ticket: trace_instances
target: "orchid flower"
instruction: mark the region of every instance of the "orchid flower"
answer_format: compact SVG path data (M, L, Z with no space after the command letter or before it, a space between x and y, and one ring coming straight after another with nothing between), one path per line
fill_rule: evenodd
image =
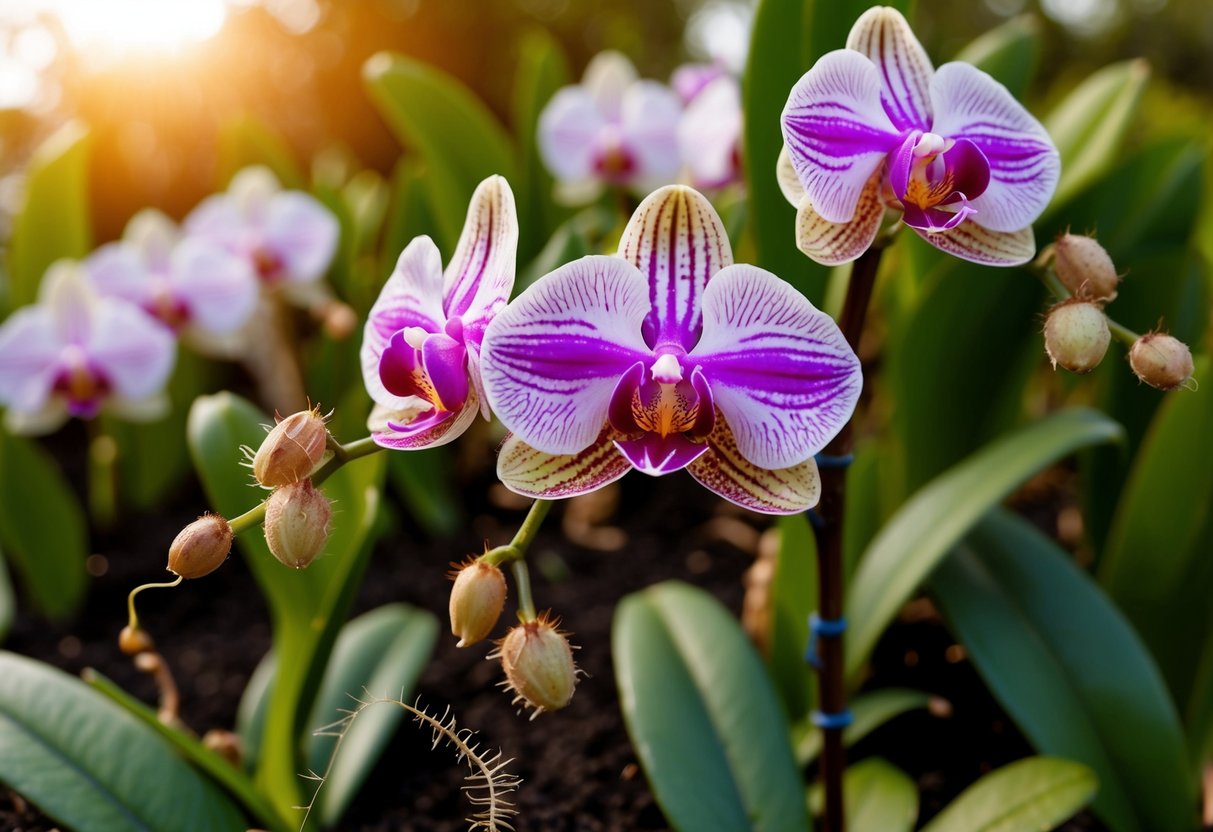
M365 387L378 406L368 422L375 442L389 449L416 449L449 443L467 429L478 411L488 420L490 413L481 380L481 347L487 324L505 305L513 288L518 231L514 196L506 180L496 175L483 181L472 196L465 225L452 260L444 273L438 248L428 236L416 237L404 250L369 314L360 353Z
M835 264L854 260L873 243L887 207L900 209L903 221L931 245L966 260L1002 267L1024 263L1036 254L1032 226L1054 194L1060 170L1059 155L1046 130L1003 86L981 70L962 62L947 63L936 71L903 16L893 8L875 7L863 14L851 29L846 48L825 54L793 87L781 119L786 152L779 178L786 194L798 206L797 237L801 250L820 263Z
M102 246L85 261L84 268L94 288L102 295L121 298L139 306L173 330L204 347L208 341L230 335L243 326L253 311L259 294L257 278L246 260L198 237L183 237L173 222L159 211L148 209L137 213L129 222L120 241Z
M539 498L565 497L596 490L635 468L654 476L684 468L704 486L731 501L763 513L795 513L815 505L821 488L814 457L851 417L862 383L859 362L835 323L783 280L757 267L732 263L732 252L720 219L706 198L686 186L668 186L645 198L624 230L618 256L587 256L543 276L492 320L484 338L482 367L485 389L494 412L511 432L498 457L498 477L514 492Z
M631 62L620 53L609 51L598 54L588 65L580 86L567 86L557 92L540 115L537 140L543 161L558 181L557 196L566 203L585 203L595 198L604 184L623 187L644 193L678 178L680 164L677 131L682 107L676 94L662 83L639 79Z
M670 80L670 86L678 95L684 106L691 104L695 99L706 87L719 78L729 76L728 70L722 61L717 60L709 63L692 63L684 64L675 69Z
M71 416L90 420L103 408L130 420L150 420L162 416L168 404L161 392L174 365L176 344L171 331L133 304L116 298L98 297L86 281L78 265L64 262L50 267L41 284L38 303L16 310L0 328L0 403L8 408L6 423L16 433L46 433L54 430Z
M723 187L741 178L741 139L743 126L740 85L735 78L727 74L722 74L709 82L697 92L684 111L678 130L679 149L691 182L695 187L709 189Z
M281 285L294 292L319 280L327 271L336 250L340 230L336 218L316 199L301 191L285 190L267 168L257 166L243 169L232 180L226 193L213 195L203 200L184 221L187 234L214 242L247 259L254 271L266 285Z

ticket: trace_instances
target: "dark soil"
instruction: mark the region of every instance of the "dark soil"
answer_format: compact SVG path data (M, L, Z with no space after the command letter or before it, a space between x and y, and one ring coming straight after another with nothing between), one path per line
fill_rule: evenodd
M614 604L626 594L662 580L677 579L704 587L737 613L743 600L742 575L751 564L763 518L731 510L682 475L655 480L633 474L623 483L621 505L608 522L619 524L617 550L604 553L573 544L561 533L562 508L555 509L529 557L537 604L558 614L580 648L576 659L587 674L568 709L529 721L496 686L502 674L497 663L485 660L487 643L460 650L445 631L416 691L425 705L442 712L448 705L464 727L473 728L484 746L501 748L524 781L516 796L518 832L657 830L668 828L638 766L619 713L610 655L610 627ZM876 652L868 688L902 684L939 694L953 705L949 718L912 713L884 726L853 750L852 759L880 755L912 775L921 790L921 819L926 820L981 774L1032 751L991 697L927 603L917 603L913 618L891 627ZM233 727L238 700L249 675L271 643L268 616L244 563L235 557L213 575L173 591L155 590L141 596L141 616L173 669L182 694L182 717L197 731ZM155 687L116 649L116 635L125 622L125 594L139 582L161 579L166 544L204 505L193 487L178 495L164 514L141 519L99 540L91 565L96 575L86 609L74 624L54 627L22 614L5 648L40 658L73 673L92 666L147 702L155 701ZM428 608L446 624L448 563L510 538L524 515L479 477L466 491L473 508L466 530L451 541L430 541L403 515L378 547L355 605L355 614L394 601ZM464 772L448 749L431 750L429 734L405 721L343 824L342 830L463 831L469 808L461 790ZM48 832L56 826L13 795L0 792L0 829ZM1074 832L1104 828L1082 815L1065 828Z

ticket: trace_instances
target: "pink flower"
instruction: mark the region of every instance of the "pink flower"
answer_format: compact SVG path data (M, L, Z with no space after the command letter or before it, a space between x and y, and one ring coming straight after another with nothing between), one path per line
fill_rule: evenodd
M740 83L729 74L720 74L699 89L684 111L678 130L679 148L691 183L697 188L710 189L723 187L741 179L741 144L743 124Z

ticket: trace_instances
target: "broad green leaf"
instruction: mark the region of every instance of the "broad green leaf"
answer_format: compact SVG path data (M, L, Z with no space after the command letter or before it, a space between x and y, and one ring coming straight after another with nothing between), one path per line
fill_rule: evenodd
M38 609L52 618L63 618L76 611L83 600L88 580L85 564L87 553L87 524L84 513L53 457L34 441L0 431L0 541L8 560L20 577L23 588Z
M967 789L924 828L922 832L1038 832L1054 828L1084 807L1101 783L1087 767L1067 760L1039 756L1015 762L989 774Z
M305 570L289 570L269 554L260 529L248 530L237 538L249 567L270 604L274 629L274 648L279 661L278 682L273 688L258 760L257 781L281 810L301 804L300 784L297 775L302 768L301 752L309 716L331 648L365 567L371 546L367 538L376 514L386 464L381 455L350 462L324 483L323 492L342 509L335 516L325 552ZM240 445L259 446L270 419L247 402L229 393L199 398L191 409L187 431L191 454L213 507L226 517L234 517L253 507L264 493L249 487L248 471L237 464Z
M672 827L683 832L732 832L739 829L805 831L808 826L800 777L788 742L787 729L778 700L760 660L736 621L718 602L700 590L678 583L664 583L626 597L616 609L612 635L612 649L622 708L630 736L657 799Z
M350 621L339 634L311 720L316 727L336 722L367 695L395 697L407 702L432 651L438 632L438 622L431 613L397 603L379 608ZM330 768L336 737L315 735L308 748L309 769L318 772L329 771L315 811L322 827L334 826L356 796L406 711L393 707L364 712L347 730Z
M0 551L0 643L5 639L13 624L16 616L17 604L7 565L5 564L2 551Z
M1093 770L1101 785L1093 810L1115 832L1195 828L1196 784L1187 764L1185 743L1177 711L1147 650L1118 609L1063 551L1026 521L1008 512L992 512L937 570L930 584L949 622L992 692L1038 751L1078 761Z
M1016 98L1022 99L1035 73L1039 61L1041 49L1041 26L1037 16L1029 13L1011 19L977 37L956 55L955 60L971 64L983 70L1007 87Z
M180 832L243 832L249 825L228 798L189 767L152 729L78 680L44 664L10 653L0 653L0 748L0 781L38 806L45 813L69 828L101 832L176 830Z
M898 716L916 710L929 708L933 697L921 691L897 688L885 688L862 694L848 704L854 718L852 723L843 730L843 742L848 747L860 741L873 731ZM820 730L806 722L796 746L796 759L801 766L809 765L820 754L822 746L822 735Z
M794 723L803 719L815 703L811 669L804 654L809 640L808 617L817 607L818 597L816 538L804 514L779 517L780 544L770 587L769 671L789 720Z
M844 48L851 28L861 15L874 5L870 0L804 0L804 18L801 57L806 69L824 54L834 50ZM883 4L897 9L914 24L913 0L892 0Z
M860 557L881 525L884 515L882 500L882 479L888 480L888 473L884 468L889 456L877 441L861 441L854 451L854 460L847 470L845 512L843 528L843 550L845 574L848 581L859 561Z
M803 44L808 42L808 18L805 14L806 0L761 0L756 9L743 85L743 109L745 113L743 158L749 202L748 218L757 252L756 263L790 282L814 302L821 302L828 270L805 257L795 246L795 210L781 194L775 176L776 162L783 143L780 125L780 116L791 88L809 66L801 57Z
M373 283L375 298L395 266L399 256L410 241L416 236L425 235L436 237L437 233L430 206L425 195L426 180L424 166L417 160L403 155L394 168L391 186L391 196L380 249L378 270ZM370 309L369 304L359 310L364 315Z
M1033 474L1079 448L1123 438L1120 426L1096 411L1077 408L1058 412L994 441L918 490L880 531L867 550L853 579L845 607L850 624L846 645L847 677L854 682L883 630L945 554L990 509Z
M489 110L469 89L456 79L430 66L399 54L383 52L372 56L364 66L364 78L373 101L399 140L419 154L428 166L425 182L445 252L453 252L467 214L468 202L476 186L490 175L499 174L516 183L514 150L508 135Z
M1087 78L1053 109L1043 122L1060 152L1062 169L1056 193L1046 214L1063 205L1073 196L1097 179L1116 162L1121 142L1131 123L1150 73L1149 65L1143 59L1135 59L1107 66Z
M619 219L614 209L599 202L581 210L559 226L533 261L520 271L515 287L515 295L529 287L534 281L560 266L589 254L602 253L605 242L618 225Z
M224 188L240 170L250 166L261 165L269 168L284 187L294 189L306 188L306 179L289 146L269 125L251 116L242 116L231 121L223 126L220 132L218 148L219 183Z
M870 758L848 767L844 776L844 801L847 829L851 832L910 832L914 827L918 812L918 794L913 780L899 769L879 758ZM808 801L815 814L819 814L823 799L821 786L819 781L810 788Z
M8 307L13 308L34 302L44 273L51 264L61 258L82 259L91 248L91 230L88 212L88 168L91 141L88 132L80 123L70 122L56 132L39 147L29 164L23 200L14 218L8 253Z
M1099 579L1145 640L1181 707L1188 703L1196 669L1192 659L1192 645L1207 638L1209 618L1207 600L1213 591L1213 564L1210 560L1213 542L1208 536L1208 516L1192 507L1213 505L1213 396L1181 390L1164 397L1139 451L1121 495L1099 570ZM1213 384L1208 357L1200 359L1195 376L1202 386Z

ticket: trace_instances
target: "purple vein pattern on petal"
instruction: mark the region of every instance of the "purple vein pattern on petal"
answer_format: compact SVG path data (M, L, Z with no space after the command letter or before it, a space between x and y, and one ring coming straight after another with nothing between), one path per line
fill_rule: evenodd
M1013 232L1004 232L989 230L973 222L965 222L949 230L933 233L922 232L914 229L927 242L941 250L965 260L991 266L1016 266L1027 262L1033 258L1036 252L1033 228L1029 226Z
M870 248L879 230L885 211L881 196L883 168L871 177L861 194L853 219L846 223L833 223L821 217L814 209L808 197L802 197L798 205L796 228L797 247L816 262L831 266L853 261Z
M936 113L934 132L954 139L967 138L982 151L990 165L990 182L984 193L971 202L977 212L972 220L994 231L1012 232L1032 224L1044 210L1054 193L1060 172L1059 155L1047 131L1003 86L985 73L968 64L956 62L941 66L931 83L931 95Z
M463 317L468 339L479 344L488 319L506 304L514 284L518 229L514 197L506 180L500 176L491 176L478 186L472 197L460 239L444 277L443 292L443 307L448 318Z
M508 436L499 452L497 471L499 479L510 490L526 496L544 499L556 499L575 496L596 490L623 476L633 468L611 440L613 433L609 427L604 428L597 440L578 453L557 455L543 452L527 444L516 435Z
M641 323L648 310L647 286L636 268L620 258L592 255L570 263L543 277L493 318L485 335L481 365L482 380L493 410L507 428L533 447L550 454L574 454L583 450L598 436L607 419L608 404L620 376L633 364L652 357L641 336Z
M643 333L645 342L652 347L664 344L678 344L689 351L698 340L702 327L701 296L710 276L733 262L732 250L720 219L710 202L695 190L681 186L667 186L649 195L634 212L623 233L619 247L619 255L635 266L646 279L649 309L644 321Z
M852 50L837 50L823 56L793 87L781 118L784 141L797 174L817 212L830 222L846 222L851 220L863 186L899 141L898 132L880 103L880 77L876 66L864 56Z
M754 266L739 264L718 273L704 294L704 335L689 358L701 364L717 405L732 429L740 455L761 468L778 469L796 465L821 450L852 415L862 384L859 362L834 321L778 277Z
M879 69L881 101L887 114L898 130L916 129L929 130L931 123L931 100L928 90L934 70L927 54L900 12L890 7L872 7L859 18L850 31L846 47L866 56Z
M475 395L468 395L459 411L433 411L421 414L405 426L389 421L386 431L375 430L372 434L373 441L383 447L396 450L415 450L447 444L460 436L470 425L479 411L479 403Z
M369 313L364 332L360 355L364 384L373 400L394 410L404 409L408 403L384 389L379 374L380 357L392 336L406 327L419 327L431 333L442 332L445 321L441 303L443 278L439 250L430 238L423 236L414 239L400 255L396 267Z

